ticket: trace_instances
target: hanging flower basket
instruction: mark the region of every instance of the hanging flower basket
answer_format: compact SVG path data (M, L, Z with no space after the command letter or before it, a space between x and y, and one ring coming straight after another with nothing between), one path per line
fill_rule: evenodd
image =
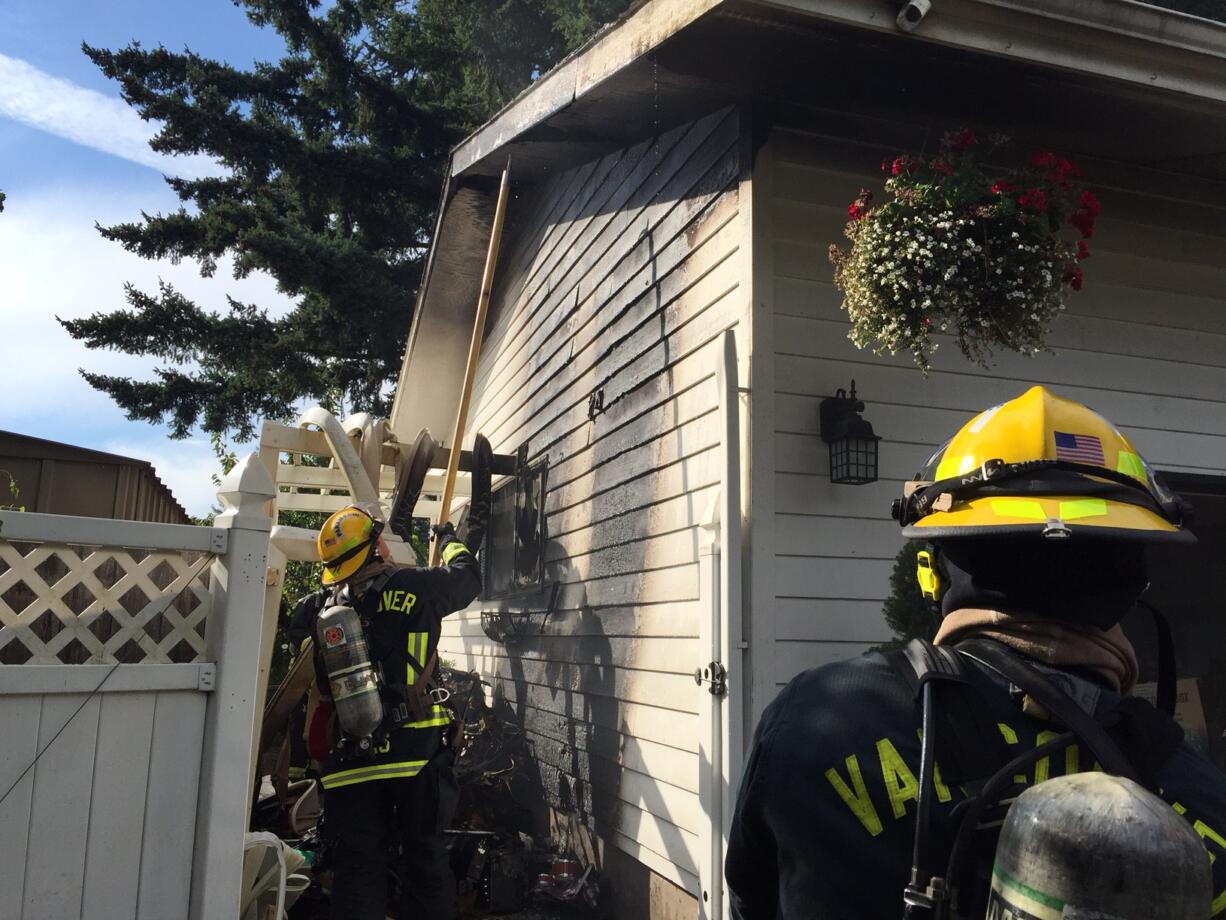
M938 155L928 160L904 154L883 162L887 202L872 207L872 193L864 188L849 207L845 234L852 244L846 251L833 244L828 251L852 326L849 337L860 348L870 347L877 353L907 351L926 375L939 333L952 336L967 359L984 366L995 351L1008 350L1030 355L1043 351L1051 323L1063 308L1066 289L1081 290L1083 275L1079 263L1090 255L1087 243L1101 208L1094 194L1080 186L1081 171L1068 160L1049 152L1036 153L1024 167L993 178L976 163L977 138L971 130L945 134ZM994 136L991 149L1006 140Z

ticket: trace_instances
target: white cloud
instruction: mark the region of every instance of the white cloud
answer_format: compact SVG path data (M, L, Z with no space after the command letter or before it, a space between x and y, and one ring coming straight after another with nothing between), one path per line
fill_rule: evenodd
M171 441L159 427L128 421L108 397L92 389L77 373L78 368L145 379L158 361L114 352L90 351L67 335L54 317L72 318L124 306L123 285L126 280L145 290L155 291L160 277L203 306L224 309L227 295L268 308L273 315L284 315L293 303L275 290L275 280L263 273L239 281L230 277L230 262L222 261L214 278L201 278L194 263L147 262L100 237L93 225L136 219L141 211L175 206L175 198L152 179L152 191L120 193L87 188L65 189L30 196L11 189L0 219L0 365L4 370L7 397L0 409L0 428L150 460L178 499L193 514L206 514L215 490L208 478L218 468L209 444L204 440ZM239 445L240 454L254 448Z
M159 129L157 123L143 121L135 111L119 98L111 97L49 74L22 60L0 53L0 115L77 143L174 175L191 178L222 173L222 167L210 158L202 155L166 156L152 150L147 144Z

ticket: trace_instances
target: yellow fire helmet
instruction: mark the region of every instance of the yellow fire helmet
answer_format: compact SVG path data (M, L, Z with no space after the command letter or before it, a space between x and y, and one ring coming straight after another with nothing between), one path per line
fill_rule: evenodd
M369 559L371 550L383 528L383 524L361 508L350 506L334 513L325 521L317 536L317 551L323 566L322 584L326 586L338 584L358 572Z
M894 502L894 514L907 538L942 539L1031 533L1057 539L1083 535L1114 539L1195 542L1195 537L1185 529L1185 504L1168 489L1131 444L1109 421L1083 405L1060 397L1038 385L1018 397L979 413L931 456L920 473L904 486L904 497Z

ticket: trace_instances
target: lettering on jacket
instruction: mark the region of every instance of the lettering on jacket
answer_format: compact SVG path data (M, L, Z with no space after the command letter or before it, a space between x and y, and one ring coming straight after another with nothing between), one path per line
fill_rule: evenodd
M403 590L384 590L381 594L377 612L391 612L410 613L417 599L416 594Z
M884 831L883 817L872 798L870 782L882 793L889 806L889 816L898 821L906 816L908 802L917 802L919 794L918 771L913 771L887 736L875 741L877 769L866 771L855 754L848 754L841 763L830 767L824 774L836 794L872 837ZM1201 838L1213 863L1221 853L1226 853L1226 838L1203 821L1189 819L1193 828ZM1081 772L1079 748L1073 744L1064 750L1062 776ZM939 803L952 802L954 791L942 781L939 763L934 765L934 787ZM1045 756L1035 763L1033 782L1037 785L1052 776L1050 758ZM997 727L1008 746L1021 743L1017 731L1002 721ZM1226 888L1213 899L1212 909L1215 916L1226 908ZM1058 733L1044 730L1035 737L1036 747L1056 738ZM1013 777L1015 784L1029 785L1032 778L1020 773ZM1175 811L1187 818L1187 808L1177 801L1169 803ZM1089 770L1101 772L1102 766L1095 761ZM967 797L966 788L957 787L962 799Z

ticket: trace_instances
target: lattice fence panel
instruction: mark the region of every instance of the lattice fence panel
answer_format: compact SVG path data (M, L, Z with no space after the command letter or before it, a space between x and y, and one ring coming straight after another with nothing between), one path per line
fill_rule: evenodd
M0 540L0 664L189 663L203 658L205 633L210 605L209 565L214 556L206 553L90 547L59 543L23 543Z

